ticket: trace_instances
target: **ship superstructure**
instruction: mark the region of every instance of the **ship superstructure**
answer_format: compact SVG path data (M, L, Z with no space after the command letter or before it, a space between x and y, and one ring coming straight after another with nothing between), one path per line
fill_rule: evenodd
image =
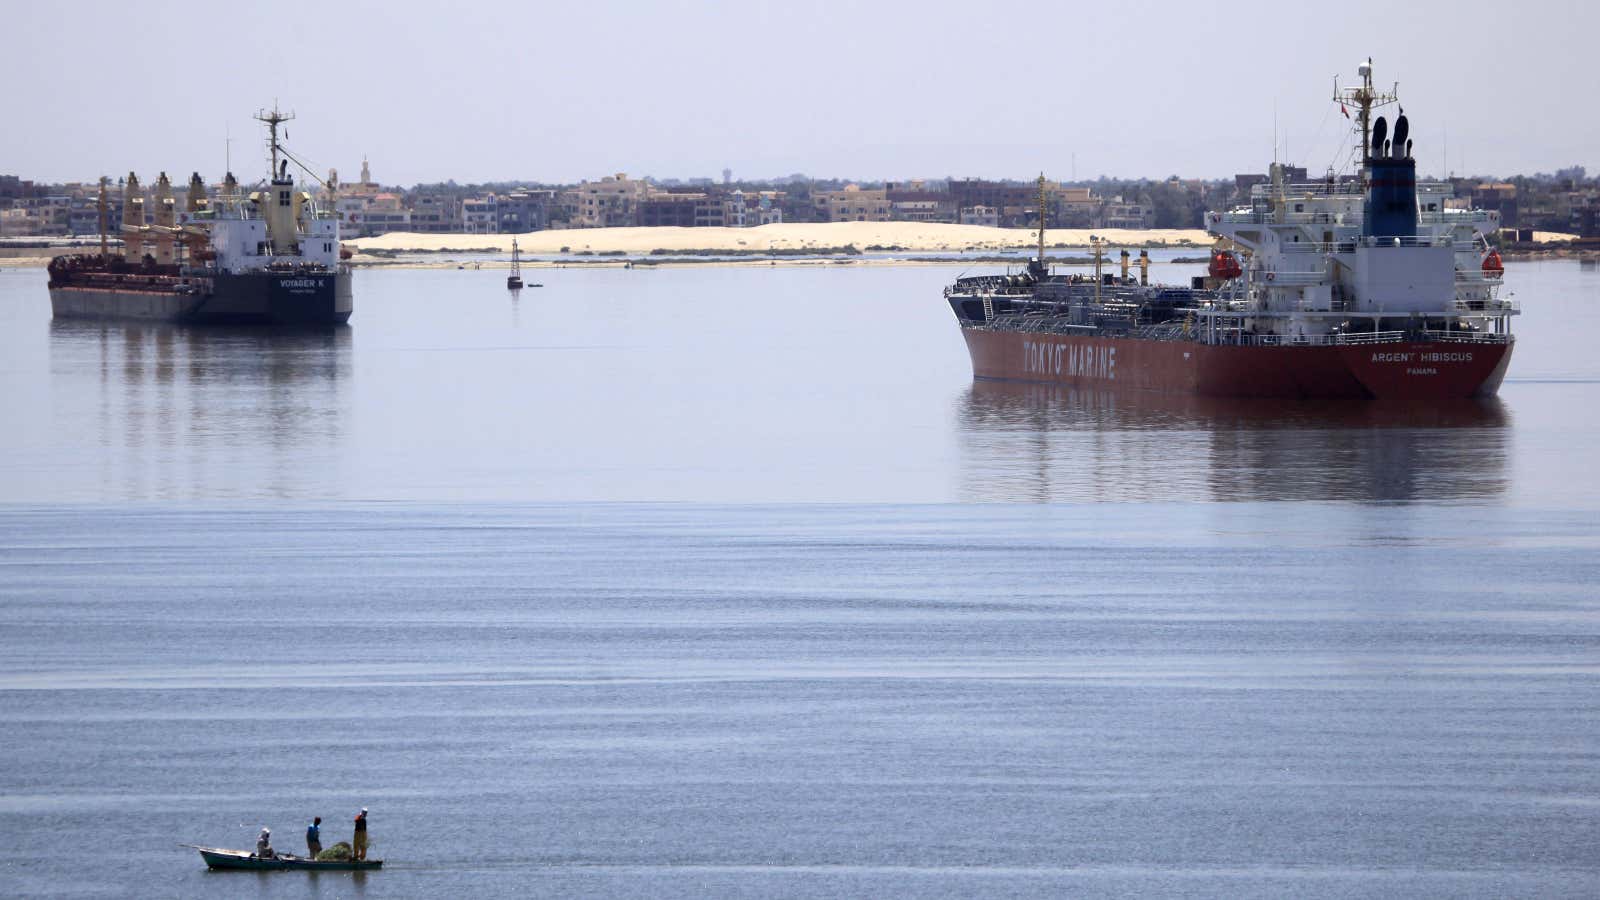
M1518 308L1498 295L1504 269L1487 239L1499 226L1498 212L1450 209L1448 184L1417 184L1408 117L1401 111L1392 133L1377 109L1397 103L1393 93L1374 90L1370 60L1359 68L1360 85L1339 93L1335 101L1354 108L1362 165L1358 176L1306 184L1286 184L1283 165L1273 164L1269 182L1253 189L1248 206L1207 214L1206 227L1218 239L1206 277L1187 287L1161 287L1130 279L1125 251L1121 278L1100 272L1101 247L1095 243L1095 277L1050 273L1040 253L1023 274L959 279L945 294L963 327L977 377L1089 383L1224 395L1437 399L1491 395L1498 389L1514 345L1510 323Z
M268 128L269 178L251 189L242 188L230 171L216 193L209 192L198 174L192 176L184 199L176 198L165 172L159 176L153 196L147 198L131 172L123 190L123 248L120 254L110 252L103 231L100 254L57 257L50 265L50 293L55 317L126 318L203 323L279 324L343 324L353 311L350 268L343 258L333 202L336 183L319 179L331 200L320 206L312 194L299 188L289 172L290 156L279 140L279 127L291 118L275 109L257 115ZM102 180L100 203L105 210L106 190Z

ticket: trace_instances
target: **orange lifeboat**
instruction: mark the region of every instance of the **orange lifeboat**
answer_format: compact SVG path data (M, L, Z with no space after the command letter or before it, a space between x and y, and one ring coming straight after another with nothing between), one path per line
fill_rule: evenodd
M1497 250L1491 249L1489 253L1484 257L1482 264L1482 270L1485 276L1493 278L1502 277L1504 270L1503 260Z
M1214 250L1211 256L1208 271L1211 277L1225 280L1237 278L1243 274L1241 266L1235 254L1221 250Z

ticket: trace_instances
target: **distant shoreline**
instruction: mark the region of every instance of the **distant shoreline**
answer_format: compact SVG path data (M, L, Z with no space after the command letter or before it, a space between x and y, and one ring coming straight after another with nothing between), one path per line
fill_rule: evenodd
M406 268L502 267L508 263L514 239L522 253L538 259L523 259L529 269L572 266L649 267L699 265L885 265L1016 264L1024 261L1001 252L1034 249L1039 235L1032 229L915 222L839 222L835 223L786 223L744 228L638 227L548 230L516 235L400 232L343 241L356 254L350 262L357 267ZM1187 249L1198 258L1214 241L1201 229L1046 229L1046 250L1071 250L1080 252L1051 260L1058 265L1085 265L1092 236L1103 240L1107 266L1118 266L1122 250ZM0 268L42 267L60 253L91 251L83 239L41 239L41 246L15 241L0 250ZM1537 245L1505 248L1501 253L1507 261L1561 258L1596 259L1600 251L1562 245L1574 235L1536 232ZM459 260L460 255L495 255L497 260Z
M746 228L635 227L538 231L520 235L394 232L374 237L351 239L344 243L358 253L375 256L403 253L511 253L514 238L522 252L533 255L557 254L631 256L717 254L800 256L881 252L963 252L1028 248L1035 245L1038 231L981 226L908 222L843 222L835 223L785 223ZM1051 249L1090 247L1090 236L1102 236L1112 250L1208 246L1213 239L1201 229L1046 229L1045 243Z
M565 259L525 259L520 263L525 270L579 268L634 268L639 269L718 266L737 267L858 266L862 267L931 265L1020 266L1026 261L1016 256L852 256L819 254L815 255L726 257L666 257L588 256ZM508 270L511 264L508 259L464 259L451 256L440 260L441 252L385 257L358 256L350 262L357 268L386 269L475 269ZM1078 256L1060 257L1047 255L1047 264L1054 266L1091 266L1092 258ZM1198 264L1206 262L1204 257L1186 257L1152 264ZM1106 272L1116 272L1120 262L1108 257L1104 261Z

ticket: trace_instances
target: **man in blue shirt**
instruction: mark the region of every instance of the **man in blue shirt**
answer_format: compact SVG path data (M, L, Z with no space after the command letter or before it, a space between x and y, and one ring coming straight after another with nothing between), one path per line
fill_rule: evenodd
M320 839L320 817L315 817L313 822L308 828L306 832L306 840L308 848L309 858L314 860L322 850Z

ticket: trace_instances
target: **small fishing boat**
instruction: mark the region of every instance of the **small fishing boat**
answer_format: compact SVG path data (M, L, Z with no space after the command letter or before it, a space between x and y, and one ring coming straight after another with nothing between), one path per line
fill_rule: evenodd
M196 845L184 845L197 849L210 869L255 870L301 869L317 871L345 871L379 869L383 864L383 860L316 860L285 854L279 854L269 858L257 856L250 851L203 847Z
M524 285L521 275L520 260L520 251L515 237L513 240L513 249L511 267L511 273L507 279L507 288L513 290L521 289Z

